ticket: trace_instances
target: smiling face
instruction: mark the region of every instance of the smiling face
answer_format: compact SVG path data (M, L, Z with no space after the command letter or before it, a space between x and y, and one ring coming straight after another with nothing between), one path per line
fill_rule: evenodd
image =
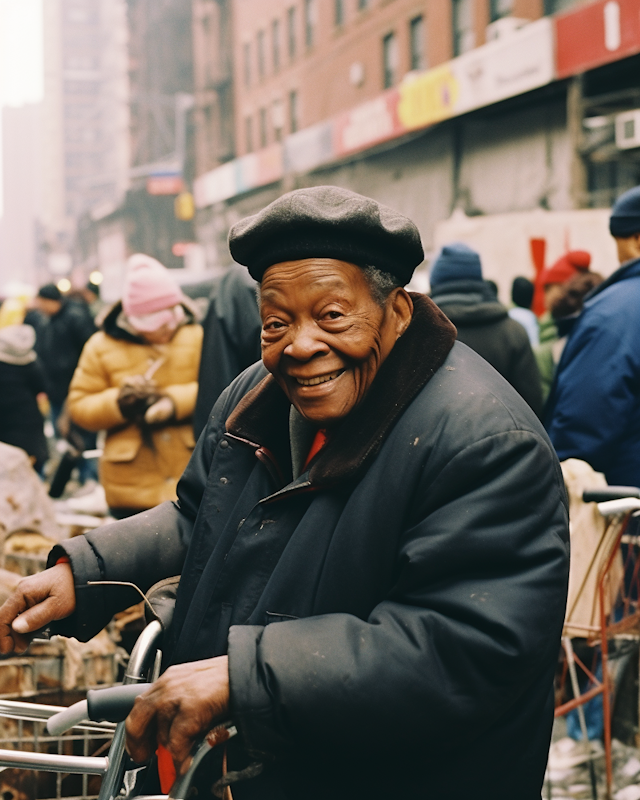
M363 271L355 265L333 259L319 258L285 262L270 266L261 282L262 359L291 402L304 417L322 427L328 427L342 419L363 400L380 366L410 322L413 308L411 299L404 289L394 289L382 308L373 298Z

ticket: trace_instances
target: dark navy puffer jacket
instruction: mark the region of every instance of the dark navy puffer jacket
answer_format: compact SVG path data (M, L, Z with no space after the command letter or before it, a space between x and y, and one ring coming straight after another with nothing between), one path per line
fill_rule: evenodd
M114 610L136 601L128 590L86 585L88 580L133 580L145 589L161 578L182 571L171 645L171 661L192 661L228 653L232 716L241 734L229 744L229 769L238 771L254 760L265 764L263 774L233 786L235 800L387 800L390 796L411 800L539 800L553 721L553 678L559 650L568 574L568 523L565 492L557 459L541 424L515 390L476 353L455 340L455 329L428 299L416 296L414 319L383 364L365 398L299 476L292 474L288 400L260 363L248 369L220 397L178 488L179 504L166 504L54 548L51 560L68 553L77 585L77 612L62 626L85 639L106 623Z
M624 265L593 291L589 297L564 349L549 399L545 416L546 427L560 459L578 458L587 462L596 470L604 473L609 483L640 486L640 258Z

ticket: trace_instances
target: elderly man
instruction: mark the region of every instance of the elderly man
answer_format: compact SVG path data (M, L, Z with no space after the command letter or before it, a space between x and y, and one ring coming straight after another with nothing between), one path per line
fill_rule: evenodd
M232 717L241 734L228 745L227 768L243 780L232 786L235 799L492 798L539 800L552 723L554 672L563 617L568 568L567 515L561 472L548 439L527 404L483 359L455 340L455 328L429 299L403 290L423 256L418 230L408 219L371 200L342 189L319 187L292 192L231 229L230 252L261 284L262 360L239 376L219 399L178 488L179 500L53 548L50 570L23 581L0 613L0 650L25 647L27 632L60 618L59 630L87 639L132 597L126 590L86 585L91 579L131 580L145 590L161 577L182 573L166 673L137 703L127 722L129 752L138 763L147 760L160 742L180 768L195 737L221 718Z

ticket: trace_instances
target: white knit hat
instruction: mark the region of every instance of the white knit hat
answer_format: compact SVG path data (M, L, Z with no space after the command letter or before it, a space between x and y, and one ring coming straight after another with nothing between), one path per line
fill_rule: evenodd
M36 336L34 328L29 325L22 324L8 326L0 329L0 362L18 365L25 365L31 363L36 359L36 353L32 350L35 343Z

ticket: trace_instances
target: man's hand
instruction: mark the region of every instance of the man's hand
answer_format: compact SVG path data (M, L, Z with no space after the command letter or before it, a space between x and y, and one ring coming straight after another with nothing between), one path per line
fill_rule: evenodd
M40 573L21 580L16 589L0 609L0 653L7 654L14 652L21 653L26 650L30 642L28 634L36 631L53 621L62 619L74 612L76 604L73 571L68 563L62 563Z
M126 722L126 744L129 754L136 763L144 763L152 756L160 743L171 753L178 774L184 774L190 766L190 751L196 739L207 732L227 715L229 706L228 656L214 658L170 667L146 693L136 698L135 704Z

